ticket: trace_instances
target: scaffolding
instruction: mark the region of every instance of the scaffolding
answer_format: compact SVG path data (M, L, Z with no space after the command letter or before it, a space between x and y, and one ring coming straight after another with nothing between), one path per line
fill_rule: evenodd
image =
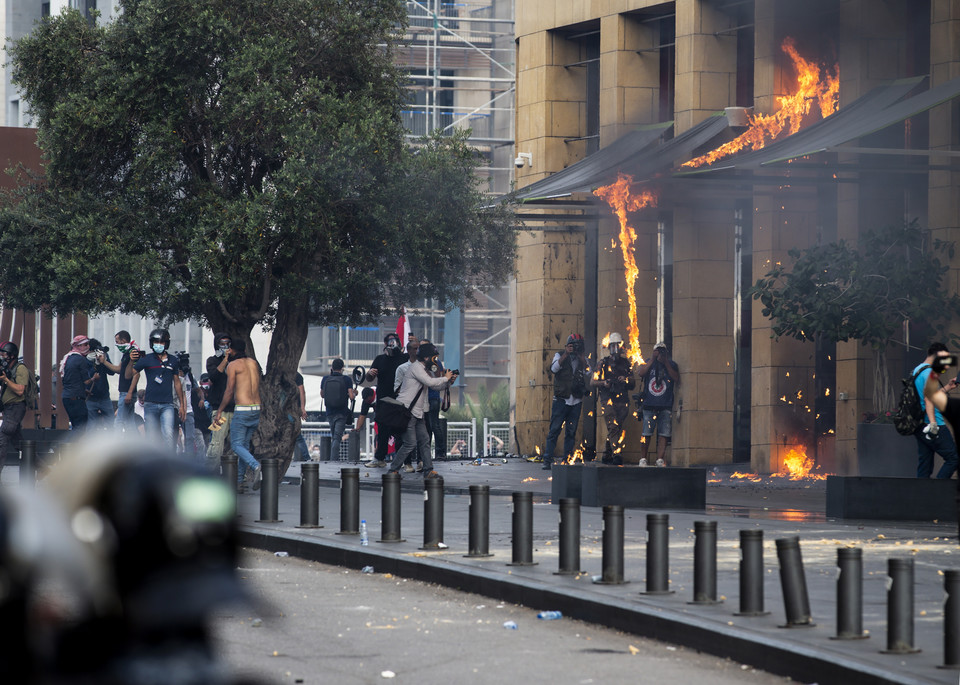
M471 144L487 161L477 172L488 181L488 192L497 196L509 191L513 173L515 78L514 0L478 0L463 2L443 2L439 0L407 0L408 25L396 51L395 61L409 73L411 98L403 113L404 124L411 140L437 130L448 134L458 129L472 129Z

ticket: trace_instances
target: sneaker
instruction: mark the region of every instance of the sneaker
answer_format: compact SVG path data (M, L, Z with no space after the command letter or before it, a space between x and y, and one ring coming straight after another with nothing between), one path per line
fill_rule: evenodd
M414 467L410 464L407 464L403 467L405 472L409 473L413 473L415 471Z
M641 458L638 463L638 466L642 467L646 467L648 465L647 463L647 459L645 458Z
M549 462L543 462L542 469L543 470L551 470L551 463Z
M259 464L254 471L252 479L252 484L251 486L253 491L257 491L260 489L262 480L262 469Z
M368 468L382 468L387 466L386 461L378 461L374 460L374 461L367 462L363 465Z
M423 466L422 462L419 462L416 467L415 471L419 473L419 472L423 472Z
M435 470L431 470L425 474L423 478L429 479L438 478L442 477Z
M533 463L540 463L543 461L542 456L538 455L533 455L535 456L528 457L527 456L526 461Z
M664 459L657 459L656 464L657 467L665 467L666 465Z

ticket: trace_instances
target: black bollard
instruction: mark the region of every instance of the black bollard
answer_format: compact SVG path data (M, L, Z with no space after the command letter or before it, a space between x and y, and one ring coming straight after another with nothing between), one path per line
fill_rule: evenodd
M740 568L740 611L735 615L744 616L758 616L770 614L764 608L764 574L763 551L763 531L755 529L740 530L740 549L741 553Z
M238 457L234 454L221 456L220 462L221 476L233 498L234 509L239 516L237 504L237 496L239 488L238 477Z
M781 627L791 628L798 627L810 627L814 625L812 619L798 535L785 538L777 539L776 544L780 570L781 582L787 619L787 623Z
M337 535L358 535L360 522L359 507L359 468L348 468L341 468L340 495L340 530Z
M300 521L298 528L322 528L319 524L319 463L308 462L301 465Z
M347 461L353 463L359 463L360 459L361 433L357 430L350 430L348 433L348 456Z
M493 556L489 551L489 503L490 491L488 485L471 485L469 489L470 493L469 516L468 553L464 557L477 558L484 558Z
M717 521L694 521L695 542L694 549L694 579L693 600L690 604L715 604L720 603L717 597Z
M36 443L32 440L21 440L20 451L20 466L19 481L21 487L34 488L36 484Z
M261 463L262 478L260 492L260 518L255 522L281 522L278 516L279 459L263 459Z
M401 537L401 509L400 488L401 480L398 473L389 472L382 475L382 492L381 537L378 542L384 543L405 542Z
M443 532L444 502L443 479L439 477L424 479L424 540L422 549L441 549L447 547L443 542Z
M888 575L891 580L888 587L887 626L887 650L881 650L882 653L897 654L919 653L921 650L913 646L914 636L914 558L899 558L897 559L888 559Z
M622 505L604 505L603 510L602 567L602 574L600 579L593 582L600 584L624 584L624 514Z
M944 612L944 663L938 668L953 669L960 669L960 570L945 570L944 575L945 590L947 595Z
M669 578L668 545L669 535L668 526L670 517L666 514L647 514L647 536L646 591L642 594L655 595L673 594L669 587Z
M533 560L533 546L532 531L533 517L532 492L514 492L512 496L513 500L512 529L512 561L509 566L531 566L537 564Z
M862 622L862 605L863 601L862 578L862 550L858 548L838 548L837 553L837 563L840 570L837 582L837 634L831 639L864 639L870 636L863 631Z
M579 574L580 570L580 501L576 498L560 498L559 503L560 520L559 525L559 570L555 573L559 575L570 575Z

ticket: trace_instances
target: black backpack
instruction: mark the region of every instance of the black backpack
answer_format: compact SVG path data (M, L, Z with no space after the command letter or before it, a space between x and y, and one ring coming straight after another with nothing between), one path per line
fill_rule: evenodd
M925 423L925 406L918 393L915 386L916 378L931 365L923 365L913 376L902 379L903 387L898 404L898 408L893 419L893 423L898 433L905 436L914 435Z
M332 374L328 376L323 384L324 402L327 410L341 410L347 408L349 399L348 391L349 387L349 379L345 376L341 374L337 375Z

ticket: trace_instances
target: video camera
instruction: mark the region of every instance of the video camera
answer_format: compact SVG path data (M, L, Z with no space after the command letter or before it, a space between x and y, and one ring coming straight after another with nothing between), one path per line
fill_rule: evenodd
M190 361L190 357L188 352L184 351L181 351L173 353L178 357L180 367L184 374L191 374Z
M946 355L944 356L939 356L934 359L931 365L932 368L936 373L941 374L949 367L957 365L957 355Z

